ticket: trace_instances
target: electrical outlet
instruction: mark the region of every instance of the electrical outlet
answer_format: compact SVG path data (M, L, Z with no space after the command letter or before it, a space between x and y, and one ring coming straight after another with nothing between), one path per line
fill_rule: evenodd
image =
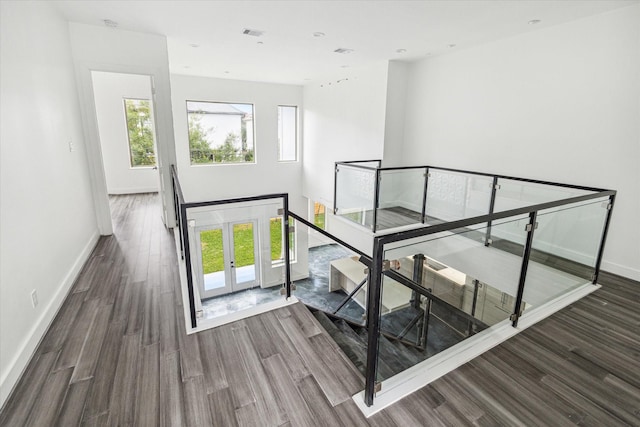
M34 289L31 293L31 300L33 308L37 308L36 307L38 304L38 300L37 291Z
M69 149L70 152L74 152L75 150L75 146L72 140L73 139L69 139L68 143Z

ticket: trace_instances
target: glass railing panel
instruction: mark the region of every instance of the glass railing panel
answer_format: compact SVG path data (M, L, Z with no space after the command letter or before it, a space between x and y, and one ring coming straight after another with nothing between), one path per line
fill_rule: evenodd
M432 224L469 218L489 213L493 182L493 178L488 176L446 171L430 168L429 173L427 197L425 208L427 219L427 223Z
M592 281L600 244L608 210L609 199L606 197L540 211L537 216L537 225L533 235L532 247L525 285L523 298L529 303L529 307L539 306L552 299Z
M410 169L380 170L380 184L379 200L376 218L376 230L380 230L409 225L422 223L422 214L425 184L425 178L426 168Z
M499 212L554 201L580 196L593 193L590 191L565 187L542 184L516 180L501 178L498 181L498 187L494 207L494 212Z
M459 343L469 337L506 320L514 313L522 260L523 245L519 253L506 251L484 244L482 239L488 229L484 224L432 235L387 245L384 258L389 261L392 271L420 285L426 292L420 295L401 282L385 276L382 285L382 298L380 346L387 346L387 351L379 350L378 380L389 378L387 373L396 373ZM517 232L512 241L526 241L526 215L494 222L492 229L504 234ZM396 351L393 355L388 344L393 345Z
M334 240L312 229L297 221L295 226L296 244L296 256L295 261L291 263L291 281L296 285L293 295L306 305L332 315L336 315L362 324L366 305L366 283L361 286L359 291L346 302L346 298L367 278L366 265L359 261L359 255L338 243Z
M336 208L336 215L343 217L362 225L372 229L373 221L373 215L375 192L375 183L376 171L371 169L366 169L345 165L338 165L336 175L336 198L335 202Z

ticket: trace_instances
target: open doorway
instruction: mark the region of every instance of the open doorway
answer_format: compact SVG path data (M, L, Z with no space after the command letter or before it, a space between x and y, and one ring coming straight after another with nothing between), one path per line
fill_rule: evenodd
M151 76L144 75L97 71L92 71L91 76L101 154L107 190L110 201L112 222L114 218L114 199L133 198L137 195L157 196L160 186L160 180L157 163L156 131ZM162 214L159 206L158 215Z

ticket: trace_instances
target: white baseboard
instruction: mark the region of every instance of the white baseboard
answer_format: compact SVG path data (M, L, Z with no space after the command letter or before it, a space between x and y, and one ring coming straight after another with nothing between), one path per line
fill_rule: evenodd
M60 284L56 293L26 336L26 337L13 359L9 364L9 367L0 379L0 407L2 407L30 361L39 343L44 336L63 303L77 277L96 245L99 237L98 229L93 234Z
M640 270L618 264L603 260L601 266L601 270L631 279L636 281L640 281Z
M108 189L108 194L115 195L135 194L144 193L156 193L159 191L157 187L138 187L134 188L121 188L111 189L113 188Z

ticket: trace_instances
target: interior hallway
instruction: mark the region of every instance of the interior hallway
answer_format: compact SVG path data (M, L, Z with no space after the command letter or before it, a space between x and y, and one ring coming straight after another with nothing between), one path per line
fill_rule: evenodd
M378 426L459 425L640 425L640 288L637 283L605 275L605 287L372 417L365 420L349 396L363 388L363 378L304 307L297 305L189 336L185 332L173 235L161 223L159 201L156 194L111 197L115 235L102 237L0 415L0 426L44 425L205 425Z

